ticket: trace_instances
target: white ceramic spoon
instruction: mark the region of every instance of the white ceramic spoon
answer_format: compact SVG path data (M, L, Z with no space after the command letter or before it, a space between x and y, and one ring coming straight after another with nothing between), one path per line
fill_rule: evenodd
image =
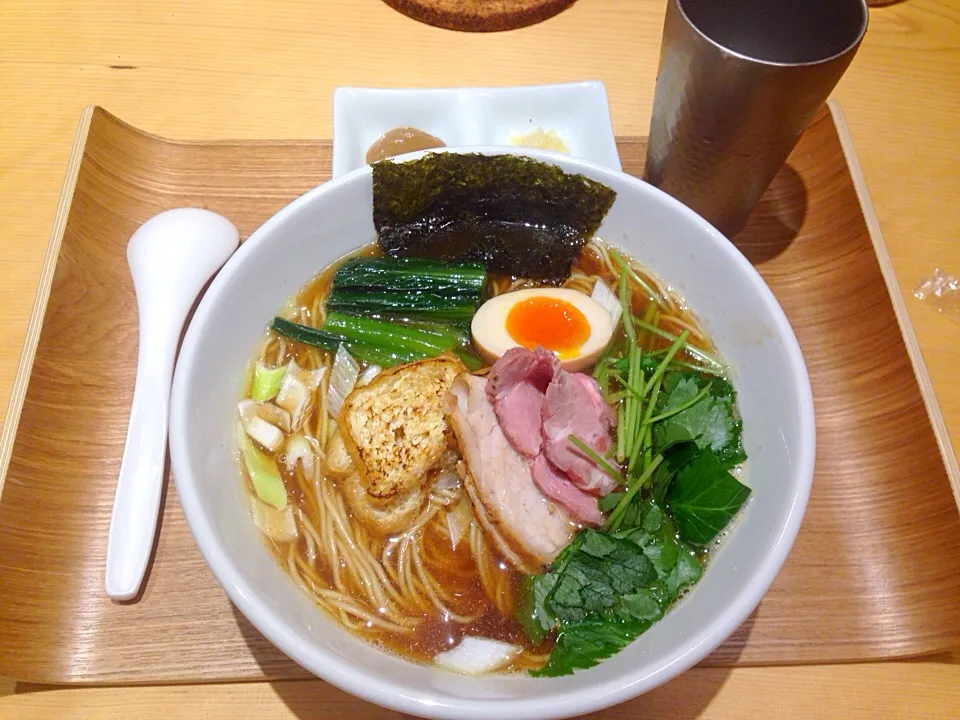
M229 220L213 212L194 208L180 208L161 213L146 221L132 236L127 247L127 259L134 282L139 318L139 350L135 390L109 531L105 578L106 594L115 600L129 600L137 595L148 563L155 535L165 462L171 384L177 349L184 322L199 293L210 278L226 261L239 245L239 232Z

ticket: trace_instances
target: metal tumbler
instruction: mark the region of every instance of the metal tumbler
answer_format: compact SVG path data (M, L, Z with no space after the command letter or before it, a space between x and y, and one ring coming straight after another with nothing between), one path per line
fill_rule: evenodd
M668 0L644 179L685 203L730 238L743 228L752 209L785 160L816 111L824 103L853 58L866 31L868 11L864 0Z

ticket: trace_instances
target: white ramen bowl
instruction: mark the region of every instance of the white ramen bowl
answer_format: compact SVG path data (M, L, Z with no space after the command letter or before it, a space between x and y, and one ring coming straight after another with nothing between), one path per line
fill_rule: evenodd
M209 287L186 333L176 371L172 397L170 446L174 476L185 515L202 554L235 605L263 635L303 667L347 692L395 710L426 717L486 720L490 718L559 718L579 715L624 701L670 680L704 658L740 626L757 605L784 563L800 526L812 480L815 452L814 410L808 376L796 338L776 299L753 267L725 237L685 206L634 177L560 154L489 146L461 151L528 155L602 182L617 192L617 198L597 235L623 249L668 282L687 300L730 365L738 395L749 467L746 479L754 494L742 517L712 558L699 584L659 622L624 650L594 668L558 679L537 679L521 674L473 678L414 663L387 653L350 634L312 603L276 563L248 515L234 448L233 432L243 370L268 321L300 287L337 258L373 240L371 168L361 168L312 190L273 216L242 245Z

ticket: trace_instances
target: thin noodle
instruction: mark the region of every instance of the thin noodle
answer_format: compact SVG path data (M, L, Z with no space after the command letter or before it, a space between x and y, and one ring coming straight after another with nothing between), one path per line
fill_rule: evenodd
M327 293L320 293L315 298L311 310L311 318L313 321L313 327L320 328L323 324L325 320L325 305Z
M370 625L377 626L388 631L401 633L412 631L412 627L403 625L385 620L355 604L346 599L341 595L340 597L324 597L325 600L334 606L339 608L358 618L362 619ZM324 591L318 589L317 594L321 596L325 595Z
M501 584L501 580L506 581L506 574L501 572L492 558L487 546L483 531L478 522L473 521L469 531L471 551L474 557L479 573L482 588L486 596L503 615L508 616L512 613L512 600L509 596L509 588Z
M321 497L321 505L325 510L323 517L325 520L323 528L325 543L327 550L327 562L332 574L334 587L339 588L343 588L343 582L340 574L342 565L339 552L339 546L336 541L335 520L330 512L325 497L322 497L322 489L319 493Z
M436 607L447 616L457 622L464 624L468 624L476 620L477 615L472 616L460 615L451 610L446 606L441 598L446 599L448 603L450 600L449 596L443 598L444 593L439 585L422 563L418 548L415 544L412 554L418 577L426 593Z
M306 364L308 369L317 369L324 365L323 355L319 349L311 347L307 349L306 354L308 361Z
M303 535L307 548L307 559L312 566L316 561L316 545L314 537L311 533L304 533ZM304 522L302 510L298 509L298 513L300 520L300 527L304 527L308 526L308 523Z
M405 597L409 597L416 606L423 610L429 609L428 607L414 590L411 582L411 575L405 570L407 563L407 546L402 543L397 554L395 573L393 573L395 580Z
M338 612L339 621L349 630L356 632L364 632L369 630L369 628L355 623L349 619L349 615L341 609L336 612Z
M663 316L661 319L661 325L665 323L670 323L690 332L690 337L700 341L691 343L698 346L705 345L709 345L703 332L695 325L677 316Z
M413 567L412 551L404 554L402 564L399 568L402 582L410 594L424 611L429 612L431 608L431 604L423 591L422 585L417 577Z
M317 390L316 410L317 416L316 437L325 439L322 444L325 450L326 444L328 419L329 415L327 407L327 395L331 372L330 363L326 362L327 371L322 378Z
M291 575L308 595L313 595L318 602L330 612L335 608L365 621L368 625L377 626L385 630L398 633L409 632L413 629L397 623L386 621L370 613L342 593L334 593L321 587L317 587L310 577L304 577L301 573L298 565L295 545L291 543L288 555L288 568Z
M319 508L314 497L309 484L299 462L294 469L294 475L298 485L301 490L303 497L303 501L308 505L307 509L311 517L315 517L319 516Z
M501 614L509 616L511 610L513 606L513 599L509 584L509 578L506 572L500 570L497 574L496 599L495 603Z
M373 604L382 606L386 601L385 597L382 592L378 592L379 585L369 581L371 573L365 562L363 554L359 552L357 546L338 513L333 513L333 528L340 531L338 536L335 531L335 540L341 555L345 558L350 557L353 561L344 563L344 568L354 581L354 586L365 593Z
M657 300L666 305L670 312L680 312L674 294L665 289L661 280L634 261L626 259L630 269L646 282L657 296ZM610 256L609 249L605 242L593 238L587 246L600 260L607 270L614 278L618 278L620 274L620 269Z
M591 249L604 265L609 273L614 276L619 276L619 269L614 263L609 254L606 244L594 238L588 243L587 247Z
M563 283L562 287L578 291L588 295L592 292L594 284L599 279L596 275L590 276L579 273L574 273Z
M549 654L534 654L524 650L510 665L510 669L517 671L537 669L542 668L546 663L549 658Z
M260 361L265 365L269 367L279 367L286 355L286 342L284 338L273 333L268 333L266 339L261 348Z

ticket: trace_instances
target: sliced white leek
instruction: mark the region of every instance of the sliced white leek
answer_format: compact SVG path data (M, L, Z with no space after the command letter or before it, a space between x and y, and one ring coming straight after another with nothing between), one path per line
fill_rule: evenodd
M279 449L284 441L284 433L277 427L271 424L258 415L258 405L252 398L240 402L238 406L239 413L243 427L247 435L261 446L273 452Z
M356 386L360 371L358 364L341 343L336 353L331 373L327 396L327 407L331 416L336 418L345 399Z
M619 299L610 289L603 280L597 279L595 283L590 297L606 309L610 316L612 321L612 325L615 329L622 313L622 306Z

